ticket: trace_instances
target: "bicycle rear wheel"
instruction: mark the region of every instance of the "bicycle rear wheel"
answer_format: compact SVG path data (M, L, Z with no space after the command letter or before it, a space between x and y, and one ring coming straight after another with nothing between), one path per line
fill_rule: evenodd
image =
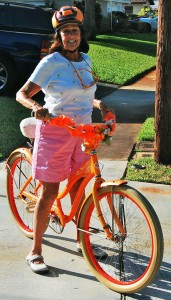
M27 237L32 238L33 236L33 215L35 204L36 203L34 199L27 198L27 196L21 191L27 192L30 194L38 196L40 189L37 190L38 182L31 177L32 172L31 167L31 154L28 149L22 148L18 149L12 153L7 162L7 193L9 205L13 216L19 228Z
M124 185L119 187L113 186L108 186L99 189L99 201L103 215L109 227L112 234L112 239L107 238L100 224L96 213L92 195L89 196L82 209L78 226L79 237L84 257L88 264L91 270L99 281L109 288L120 293L133 293L138 291L145 287L152 281L160 266L163 255L163 236L161 226L158 218L153 208L146 198L138 192L129 186ZM109 209L109 198L116 211L126 233L125 235L120 231L115 221L111 207ZM102 248L102 252L106 251L106 257L100 257L97 259L94 255L92 245Z

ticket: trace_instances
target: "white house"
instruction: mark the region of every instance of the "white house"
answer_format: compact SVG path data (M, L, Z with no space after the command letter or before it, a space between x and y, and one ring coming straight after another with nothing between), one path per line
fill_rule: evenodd
M125 5L128 5L132 2L129 0L100 0L96 1L101 5L101 8L103 16L106 16L113 11L116 11L125 12Z
M157 5L158 0L157 1L153 0L97 0L97 1L101 6L101 8L103 16L107 16L109 14L113 11L117 11L124 12L129 15L130 14L138 14L143 7L152 7L152 8Z
M149 6L147 7L157 8L158 6L158 0L97 0L97 1L101 6L101 8L103 16L107 16L109 14L113 11L117 11L124 12L129 15L130 14L136 14L140 11L143 6ZM47 0L7 0L10 2L14 2L31 4L44 6L46 1ZM65 3L65 5L73 5L74 1L75 0L50 0L49 3L51 4L53 3L55 8L59 8L60 7ZM83 1L81 0L76 0L79 1Z

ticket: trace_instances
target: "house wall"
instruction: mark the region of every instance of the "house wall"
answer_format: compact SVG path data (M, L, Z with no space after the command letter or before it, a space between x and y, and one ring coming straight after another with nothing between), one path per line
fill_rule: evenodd
M100 3L101 9L103 16L106 16L107 14L106 6L106 2L104 1L98 1L99 5Z
M133 14L138 14L144 6L149 6L147 4L145 5L141 4L137 4L133 6Z
M134 4L133 9L133 14L138 14L141 10L143 7L150 7L148 8L152 7L149 2L148 0L146 4Z
M124 6L127 4L131 5L130 4L131 0L98 0L98 2L101 6L101 8L103 16L106 16L113 11L119 11L124 12Z

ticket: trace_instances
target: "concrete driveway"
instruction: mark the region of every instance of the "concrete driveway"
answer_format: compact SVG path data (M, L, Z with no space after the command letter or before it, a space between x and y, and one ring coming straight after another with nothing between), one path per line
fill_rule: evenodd
M48 300L54 299L61 300L81 300L95 300L115 300L124 299L129 300L133 299L158 300L171 300L171 234L170 236L171 225L170 213L171 209L171 186L158 185L134 182L129 182L129 184L137 189L147 197L155 209L161 222L163 230L165 243L165 249L163 261L160 271L153 283L143 290L141 292L125 296L116 293L108 289L96 280L90 272L82 256L76 252L75 235L76 233L74 224L67 225L64 231L61 235L57 235L50 228L45 232L43 243L43 252L46 263L49 265L50 271L49 275L43 276L34 274L27 265L25 261L26 256L31 247L32 241L24 236L18 229L9 210L6 194L4 165L2 162L0 165L0 262L1 269L0 274L0 299L21 300L37 300L41 299ZM120 174L116 174L107 161L102 161L104 167L102 173L104 177L117 178L124 170L124 166L118 165L115 167L120 168Z

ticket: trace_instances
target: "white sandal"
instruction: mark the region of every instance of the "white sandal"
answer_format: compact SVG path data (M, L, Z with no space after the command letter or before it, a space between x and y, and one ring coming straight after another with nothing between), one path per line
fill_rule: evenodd
M28 256L26 258L27 264L29 265L32 271L36 273L43 274L48 272L48 268L46 264L44 262L40 263L33 263L36 262L38 260L43 260L43 256L35 254L36 255Z

